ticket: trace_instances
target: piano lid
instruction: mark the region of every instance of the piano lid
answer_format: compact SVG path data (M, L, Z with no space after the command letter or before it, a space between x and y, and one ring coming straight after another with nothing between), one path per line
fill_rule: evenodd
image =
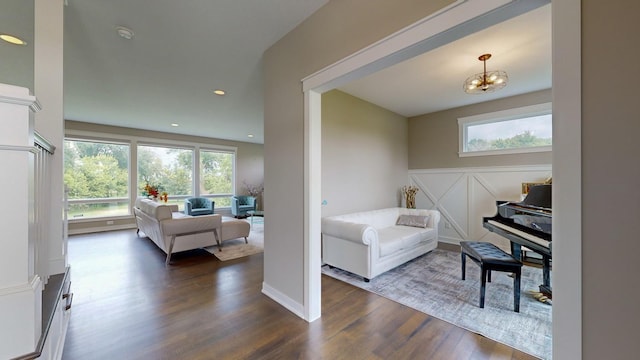
M552 208L552 184L543 184L541 185L536 185L529 188L529 192L525 198L520 204L525 205L548 209Z

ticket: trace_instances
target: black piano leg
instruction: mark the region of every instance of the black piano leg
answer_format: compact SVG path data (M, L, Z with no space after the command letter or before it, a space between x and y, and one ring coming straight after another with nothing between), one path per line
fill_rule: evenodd
M462 276L462 280L465 280L466 272L466 254L463 252L461 252L461 266Z
M520 306L520 295L521 291L520 287L521 279L521 270L522 269L518 268L518 271L515 272L514 283L514 310L515 312L519 312Z
M552 298L552 293L550 267L551 266L550 262L550 258L547 256L543 256L543 285L540 285L540 290L543 294L549 298Z
M481 273L481 281L480 298L480 302L479 306L480 308L484 308L485 298L486 285L487 275L487 270L483 267L482 266Z

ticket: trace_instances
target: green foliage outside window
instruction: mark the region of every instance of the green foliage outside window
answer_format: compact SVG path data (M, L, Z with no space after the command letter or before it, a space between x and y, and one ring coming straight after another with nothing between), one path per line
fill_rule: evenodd
M64 141L64 180L69 192L69 199L92 199L124 197L128 196L128 177L129 149L128 145L108 144L94 142Z
M501 139L501 138L489 141L482 139L475 138L470 140L467 145L468 151L480 151L495 150L532 147L545 146L552 146L552 138L544 138L536 137L531 131L526 131L513 137Z

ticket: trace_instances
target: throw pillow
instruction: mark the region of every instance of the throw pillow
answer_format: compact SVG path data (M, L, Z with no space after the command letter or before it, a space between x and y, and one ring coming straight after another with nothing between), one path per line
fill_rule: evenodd
M415 227L426 228L430 219L430 215L400 215L397 220L396 225L410 226Z

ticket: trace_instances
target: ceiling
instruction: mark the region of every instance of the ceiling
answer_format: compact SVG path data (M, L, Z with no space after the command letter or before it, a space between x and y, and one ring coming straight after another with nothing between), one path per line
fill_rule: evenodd
M64 113L65 119L258 143L263 143L262 53L329 0L183 0L154 0L152 4L146 1L116 0L69 0L65 9L64 58ZM134 35L130 41L120 37L115 29L121 25L132 30ZM213 89L224 89L228 94L222 97L213 94ZM172 128L172 122L180 126Z
M152 7L142 1L120 0L69 0L65 10L64 87L64 114L66 119L86 122L258 143L264 143L263 114L262 53L329 0L238 0L216 1L194 0L155 0ZM407 117L539 90L551 88L551 4L539 8L343 86L341 90ZM505 70L509 76L509 84L499 92L477 95L464 94L461 83L469 76L482 71L482 63L476 59L483 53L492 53L486 68ZM119 26L130 28L134 34L131 41L118 36L115 28ZM17 50L0 44L0 56ZM213 94L213 89L225 89L228 94L222 97ZM0 68L0 81L4 75Z
M340 87L340 90L385 108L406 117L415 116L452 108L551 88L551 4L548 4L430 51L421 55ZM505 70L510 78L506 87L496 92L473 95L466 94L463 90L463 83L467 77L483 71L483 63L477 58L484 53L491 53L492 57L487 62L487 70Z

